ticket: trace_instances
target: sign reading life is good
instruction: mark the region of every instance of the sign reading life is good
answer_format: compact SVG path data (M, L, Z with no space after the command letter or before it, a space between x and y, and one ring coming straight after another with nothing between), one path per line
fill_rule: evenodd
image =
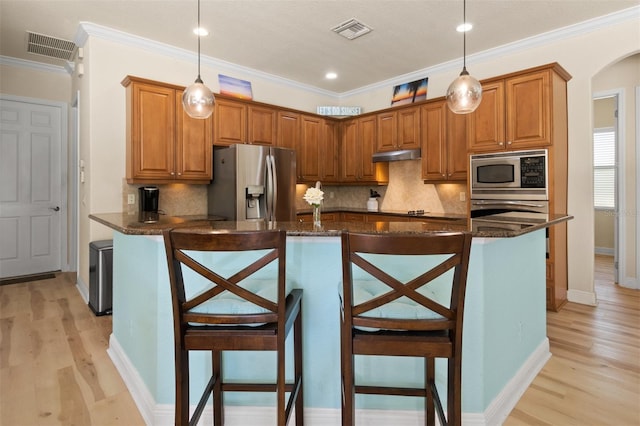
M361 114L362 108L358 106L317 106L317 115L336 116L352 116Z

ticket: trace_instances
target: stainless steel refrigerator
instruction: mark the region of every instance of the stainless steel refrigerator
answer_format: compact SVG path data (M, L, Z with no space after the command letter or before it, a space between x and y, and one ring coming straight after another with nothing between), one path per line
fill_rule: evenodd
M295 151L289 149L252 145L237 144L229 147L214 149L213 160L213 180L208 189L208 214L221 216L229 220L240 221L247 220L292 221L296 219L295 195L296 175L296 160Z

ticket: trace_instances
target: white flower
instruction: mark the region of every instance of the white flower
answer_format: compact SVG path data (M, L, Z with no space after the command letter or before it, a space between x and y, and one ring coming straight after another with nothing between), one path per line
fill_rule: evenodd
M320 205L320 204L323 200L324 192L318 188L313 187L309 187L306 191L303 197L305 201L306 201L311 205Z

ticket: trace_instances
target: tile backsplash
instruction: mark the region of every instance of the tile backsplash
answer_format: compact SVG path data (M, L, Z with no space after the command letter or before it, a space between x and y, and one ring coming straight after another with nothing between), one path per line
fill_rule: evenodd
M460 193L466 193L466 183L424 184L421 178L421 164L419 159L389 163L389 184L385 186L341 186L323 185L325 196L323 206L327 208L365 208L372 188L382 196L378 200L380 209L390 211L424 210L428 212L439 213L466 214L467 201L460 201ZM191 215L203 215L207 213L207 185L168 184L166 185L156 185L160 190L159 209L170 216ZM130 185L123 178L123 212L135 213L138 209L138 187L143 185ZM308 209L309 205L302 198L307 185L296 185L296 209ZM135 203L131 205L127 204L129 194L135 194Z

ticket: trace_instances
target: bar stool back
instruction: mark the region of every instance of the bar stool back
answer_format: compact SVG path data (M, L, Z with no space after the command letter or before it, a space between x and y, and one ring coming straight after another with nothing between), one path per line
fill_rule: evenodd
M434 426L436 410L441 425L461 425L461 386L462 330L465 292L471 240L471 234L461 232L443 233L432 234L368 234L346 233L342 234L342 262L343 266L341 336L342 426L353 425L355 418L355 393L425 397L425 424ZM425 363L424 388L385 385L360 385L355 383L354 370L354 355L368 355L422 357ZM435 382L435 358L447 358L447 411L445 415ZM415 256L429 256L432 260L424 262L423 269L410 274L406 270L389 272L389 265L402 265L402 259ZM434 292L428 284L436 284L440 288L445 280L452 292L443 298L440 292ZM403 274L411 277L395 278Z
M208 400L212 393L214 425L223 425L223 392L231 391L252 392L277 392L277 425L285 426L295 406L296 425L303 425L302 380L302 289L288 290L285 278L286 256L286 231L223 231L180 228L163 232L170 276L174 325L175 359L176 425L196 425ZM222 351L277 351L276 383L228 383L223 376ZM191 419L189 419L189 350L212 351L212 374ZM294 377L292 383L285 383L285 340L293 327ZM265 280L265 269L273 262L277 262L275 278ZM185 281L200 287L196 295L185 289ZM285 400L285 392L289 392L289 398ZM247 257L239 256L242 251Z

